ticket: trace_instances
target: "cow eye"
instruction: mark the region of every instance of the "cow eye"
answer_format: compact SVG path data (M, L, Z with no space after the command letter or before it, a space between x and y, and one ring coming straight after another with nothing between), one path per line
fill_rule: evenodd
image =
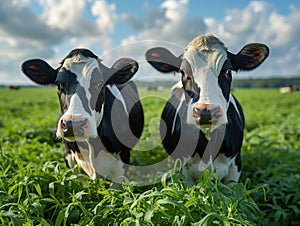
M94 88L97 90L101 89L103 85L103 82L97 82L96 84L95 82Z
M226 70L222 72L221 71L221 76L227 80L230 80L232 78L232 74L231 69L228 69Z
M231 68L230 70L229 68L226 72L227 77L228 76L232 76Z
M56 85L58 90L64 90L65 88L64 84L60 83L62 82L56 81L55 84Z

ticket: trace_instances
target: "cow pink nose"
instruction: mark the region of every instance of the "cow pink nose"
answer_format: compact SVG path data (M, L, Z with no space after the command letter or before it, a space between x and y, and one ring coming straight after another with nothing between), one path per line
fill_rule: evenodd
M85 128L87 124L87 119L83 119L70 117L65 117L61 119L60 123L60 127L65 138L66 137L82 137L84 136Z
M192 113L193 117L199 119L199 123L200 125L207 124L215 124L216 122L221 116L222 115L220 107L214 105L206 104L196 104L193 106Z

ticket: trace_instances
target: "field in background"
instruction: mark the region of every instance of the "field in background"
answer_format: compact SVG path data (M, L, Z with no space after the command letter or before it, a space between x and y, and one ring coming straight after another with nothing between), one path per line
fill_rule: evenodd
M58 101L55 88L41 89L37 88L10 90L2 88L0 94L0 225L106 225L110 224L123 225L189 225L193 223L212 225L299 225L300 219L300 102L300 92L280 94L278 90L248 89L235 90L234 94L242 104L246 119L245 139L242 150L243 162L243 170L241 182L229 188L221 184L206 172L196 186L189 187L184 182L184 177L179 173L172 175L172 172L167 172L158 183L151 186L136 187L133 182L125 184L124 191L108 189L109 183L103 180L93 182L81 174L81 179L65 166L63 159L63 142L53 139L59 113ZM161 145L158 131L159 117L165 102L169 95L169 90L153 91L141 89L140 93L145 113L145 126L142 138L132 153L131 163L139 165L153 164L165 158L166 154Z

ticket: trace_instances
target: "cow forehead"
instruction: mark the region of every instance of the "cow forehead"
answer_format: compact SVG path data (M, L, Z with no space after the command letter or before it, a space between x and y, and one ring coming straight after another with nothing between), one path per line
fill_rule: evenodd
M188 61L191 66L194 75L197 75L196 71L200 70L205 71L210 70L217 78L227 57L227 49L221 41L215 37L211 35L205 35L197 37L188 44L185 50L183 57L186 61Z
M85 87L90 85L91 78L91 74L92 76L94 70L100 70L99 66L99 62L94 58L86 57L80 54L67 58L63 61L62 68L66 68L65 69L70 71L76 75L77 79L78 82Z
M185 49L186 50L193 48L193 49L197 49L200 51L210 50L214 48L221 48L226 50L227 49L224 44L224 43L219 40L219 39L212 35L200 35L192 40L187 46Z

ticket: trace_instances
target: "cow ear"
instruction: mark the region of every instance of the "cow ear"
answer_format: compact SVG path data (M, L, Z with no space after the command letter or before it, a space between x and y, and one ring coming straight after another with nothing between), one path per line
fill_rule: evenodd
M145 55L148 62L149 63L156 69L161 72L166 73L174 72L178 72L182 61L181 56L183 55L181 55L177 57L174 55L168 50L164 48L160 47L156 47L148 50Z
M110 71L109 74L111 75L108 79L106 83L109 84L122 84L126 82L131 79L138 70L139 65L138 64L135 60L128 58L121 58L115 62L109 71Z
M242 70L248 71L251 70L255 69L257 67L268 57L269 53L269 49L266 45L258 43L253 43L247 45L242 48L238 54L233 54L229 52L226 53L228 53L228 57L231 59L231 63L235 71Z
M33 59L24 62L21 67L22 72L29 78L36 83L42 85L54 84L57 76L57 70L53 69L50 65L43 60L39 59Z

